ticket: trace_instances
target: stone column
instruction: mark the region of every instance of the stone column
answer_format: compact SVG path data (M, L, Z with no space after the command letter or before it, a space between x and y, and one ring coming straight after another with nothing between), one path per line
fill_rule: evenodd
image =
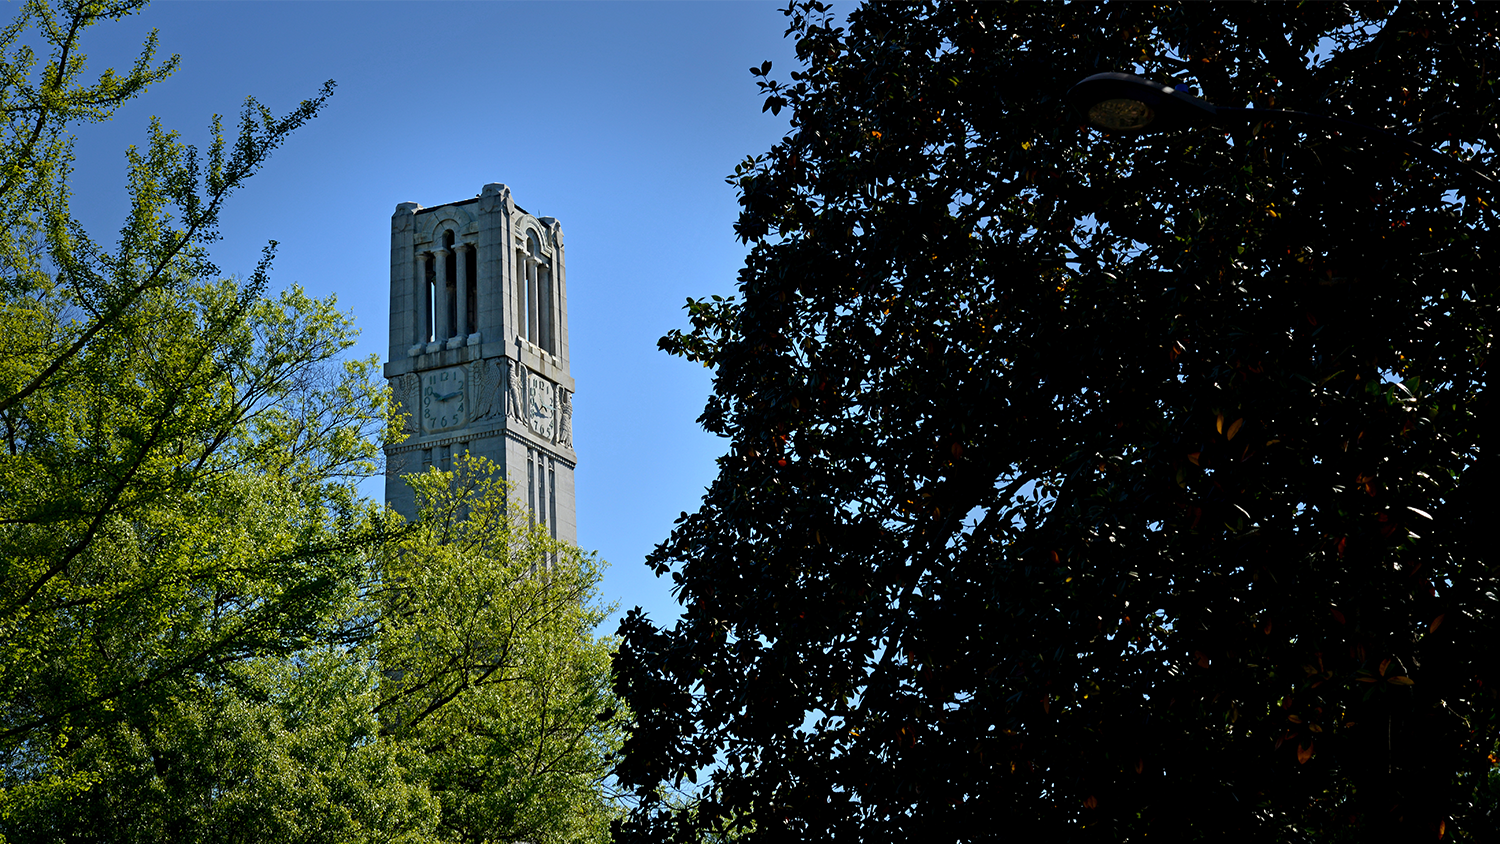
M526 326L526 340L531 340L531 345L540 348L541 344L541 258L528 251L526 255L526 314L523 318Z
M552 233L554 249L552 289L555 297L554 312L555 327L554 341L555 355L563 372L570 372L570 350L566 269L566 261L563 232L556 219L548 218Z
M467 253L472 247L467 243L460 243L455 245L457 279L456 283L455 336L461 346L465 342L472 329L468 324L467 315L468 302L467 289Z
M416 203L406 202L398 204L392 218L391 241L390 286L389 360L398 361L409 355L416 331L412 323L416 308L413 298L415 292L410 273L413 260L415 212L421 207Z
M480 219L477 249L478 324L472 328L488 343L502 345L486 350L485 355L504 354L511 350L510 339L514 332L513 309L514 243L511 229L513 205L508 187L499 183L490 183L483 187L479 203Z
M452 253L446 248L433 249L434 262L436 270L436 280L434 285L433 330L433 340L428 351L437 351L443 348L449 338L447 284L447 257Z
M413 355L424 352L429 341L429 330L431 311L430 293L426 275L426 261L429 253L418 252L415 256L414 280L415 288L413 297L416 305Z

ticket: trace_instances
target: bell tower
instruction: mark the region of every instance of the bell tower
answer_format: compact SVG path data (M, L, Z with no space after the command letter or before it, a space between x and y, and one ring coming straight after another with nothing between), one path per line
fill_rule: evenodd
M415 515L414 495L401 476L433 467L450 470L455 456L468 452L488 458L505 471L512 500L519 498L529 516L561 541L576 543L572 422L573 381L569 366L565 257L561 227L553 217L535 217L516 205L507 186L492 182L478 196L426 209L415 203L400 203L392 217L390 343L384 373L406 417L404 443L387 445L386 501L409 519Z

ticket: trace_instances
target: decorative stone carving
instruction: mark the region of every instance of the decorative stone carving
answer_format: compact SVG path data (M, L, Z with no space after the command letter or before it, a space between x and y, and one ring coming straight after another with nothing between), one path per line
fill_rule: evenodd
M517 361L507 361L508 379L506 402L507 415L522 423L525 419L523 407L523 398L525 390L525 385L523 373L524 369Z
M399 203L393 217L394 230L400 234L411 230L416 211L421 207L416 203Z
M510 192L506 185L499 183L489 183L484 186L480 197L479 210L483 213L490 213L504 208L506 199Z
M420 378L417 374L408 373L393 380L393 400L399 403L398 412L404 414L402 429L407 436L416 436L419 432L420 422L419 418L420 408Z
M552 245L558 247L562 247L563 243L563 233L559 223L555 218L549 216L545 216L537 219L545 227Z
M480 359L471 364L471 384L475 385L474 389L476 398L471 419L476 422L492 420L503 415L504 387L505 374L500 361L496 359Z
M457 206L449 205L424 215L418 220L414 237L416 243L441 243L442 234L451 229L459 238L477 218L466 206Z
M552 441L556 428L554 384L534 373L528 373L527 393L528 403L528 424L532 431L547 441Z
M572 418L573 412L570 391L559 387L557 391L558 397L558 410L559 420L557 436L557 443L568 448L572 448Z

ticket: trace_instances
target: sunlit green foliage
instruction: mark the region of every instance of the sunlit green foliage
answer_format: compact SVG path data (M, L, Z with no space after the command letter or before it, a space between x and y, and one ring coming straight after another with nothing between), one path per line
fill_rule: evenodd
M176 59L154 62L154 36L131 73L86 79L79 39L91 24L134 12L141 3L28 2L0 39L0 476L0 841L300 842L595 841L607 827L603 760L617 742L607 713L607 641L595 638L597 562L512 520L492 467L477 463L415 479L429 508L413 526L359 496L355 483L379 470L379 441L400 434L376 360L346 360L354 333L347 315L297 289L267 293L272 244L249 279L227 281L208 258L222 204L294 130L317 114L333 83L283 117L247 100L236 135L226 138L216 117L205 154L154 123L144 148L127 152L131 207L113 250L99 247L71 217L67 180L71 123L99 118L173 69ZM46 44L52 55L43 66L26 44Z
M379 600L381 668L385 673L379 710L385 732L427 753L421 777L442 801L441 830L455 841L602 841L612 815L599 790L607 772L605 760L619 744L608 684L610 643L592 634L606 611L593 600L601 569L593 556L554 542L508 503L490 465L481 459L461 460L451 482L438 472L410 478L425 516L414 530L385 551Z

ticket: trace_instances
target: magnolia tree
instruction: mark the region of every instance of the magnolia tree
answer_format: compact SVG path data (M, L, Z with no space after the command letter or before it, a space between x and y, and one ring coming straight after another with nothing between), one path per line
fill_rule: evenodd
M786 79L758 66L767 110L791 112L791 134L734 170L742 210L735 231L751 247L736 296L689 302L690 328L662 339L665 351L712 367L715 387L700 422L727 442L716 482L649 560L674 581L682 618L626 617L615 683L633 713L617 776L638 798L620 840L984 840L1027 834L1072 840L1330 840L1491 838L1500 669L1500 581L1484 526L1495 422L1488 371L1496 312L1496 198L1452 173L1491 170L1500 140L1500 14L1487 5L869 4L852 11L843 27L817 0L787 8L801 66ZM1216 104L1312 112L1388 129L1455 161L1442 173L1391 144L1284 117L1142 135L1101 136L1063 103L1073 84L1100 71L1125 71L1193 89Z

